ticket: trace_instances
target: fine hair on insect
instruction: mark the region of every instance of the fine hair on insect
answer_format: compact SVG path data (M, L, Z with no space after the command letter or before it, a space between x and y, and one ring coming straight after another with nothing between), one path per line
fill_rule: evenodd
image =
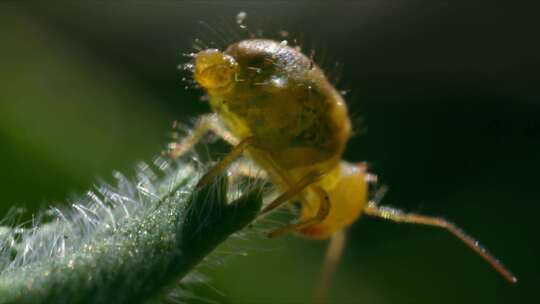
M461 228L443 218L407 212L380 204L384 188L370 193L370 186L377 179L364 162L354 163L343 160L343 154L352 133L352 125L345 100L342 95L329 80L324 70L317 65L309 52L288 42L290 38L278 40L263 38L255 35L233 41L222 41L228 45L219 48L199 43L190 55L194 61L182 66L192 73L193 83L205 91L212 113L200 117L188 135L171 144L169 153L173 157L180 157L188 151L208 133L212 133L232 146L230 152L211 168L199 182L199 186L203 186L216 175L231 168L237 168L236 174L250 174L240 169L247 159L264 172L265 177L271 181L278 195L265 205L260 214L262 216L285 205L295 204L301 208L297 221L269 232L268 236L272 238L294 233L309 239L330 240L326 258L315 297L315 302L324 302L331 278L341 256L345 243L345 232L362 214L401 223L411 223L442 228L453 234L484 259L509 282L516 283L518 279L493 256L474 238L465 233ZM245 29L246 12L239 12L237 22L241 29Z

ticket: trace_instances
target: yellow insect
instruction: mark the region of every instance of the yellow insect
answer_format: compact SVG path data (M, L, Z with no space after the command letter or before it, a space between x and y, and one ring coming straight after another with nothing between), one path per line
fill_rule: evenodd
M517 278L473 238L445 219L404 212L394 208L379 206L377 200L368 200L368 184L373 177L363 163L349 163L341 159L351 134L351 125L343 98L329 82L321 69L298 49L276 41L264 39L248 39L232 44L224 52L214 49L203 50L195 54L194 79L208 93L210 105L214 113L202 117L190 135L179 142L171 144L171 155L176 158L186 152L208 132L212 131L232 145L232 150L202 178L199 184L203 185L242 155L246 156L263 169L281 194L261 211L262 215L293 200L301 203L301 212L297 222L270 232L270 238L293 232L312 239L331 239L320 288L323 293L343 249L344 241L344 230L364 214L398 222L420 224L444 228L460 239L489 263L509 282L515 283Z

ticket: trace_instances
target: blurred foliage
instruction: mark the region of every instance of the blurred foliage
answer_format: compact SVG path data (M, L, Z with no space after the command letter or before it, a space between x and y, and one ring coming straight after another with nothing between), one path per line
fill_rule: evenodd
M279 30L286 30L300 42L307 54L313 48L318 62L331 73L336 71L334 61L343 65L339 87L350 91L347 97L359 134L352 139L345 158L355 161L367 160L390 191L383 202L409 210L448 217L480 240L520 277L517 286L509 285L463 245L445 233L428 228L399 225L363 218L349 232L349 244L331 292L335 303L500 303L531 302L536 296L534 288L540 283L539 250L536 234L539 194L536 175L540 166L540 98L537 72L540 68L540 41L535 8L524 6L412 0L396 2L368 0L333 3L275 2L94 1L4 2L0 5L0 82L0 152L4 165L0 175L3 196L0 207L4 212L13 205L25 205L29 211L64 200L64 196L87 189L99 175L106 178L112 170L128 171L138 160L149 159L164 148L173 119L187 122L208 109L197 90L185 89L175 65L186 61L180 54L190 52L193 38L222 46L240 32L233 17L241 10L247 11L250 31L264 30L266 37L276 37ZM250 253L245 257L228 260L224 265L210 269L213 289L201 287L200 295L227 303L249 303L306 302L316 282L325 244L292 237L278 240L251 240L238 249Z

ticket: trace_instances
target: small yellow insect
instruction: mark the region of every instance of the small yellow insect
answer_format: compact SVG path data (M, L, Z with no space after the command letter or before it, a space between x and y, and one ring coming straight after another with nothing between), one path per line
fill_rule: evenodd
M328 284L330 275L340 257L344 242L344 230L364 214L399 222L421 224L444 228L459 238L480 255L510 282L515 283L517 278L474 239L446 219L404 212L393 208L380 206L377 199L370 201L368 197L368 183L374 178L363 163L356 164L343 161L342 156L351 135L351 125L343 98L329 82L321 69L298 49L276 41L264 39L248 39L232 44L224 52L214 49L203 50L195 54L194 79L208 93L210 105L214 113L201 118L196 127L187 137L171 146L171 155L176 158L186 152L208 132L212 131L234 146L230 153L225 157L202 178L199 184L203 185L216 175L224 170L241 155L245 155L264 170L281 194L261 211L264 214L294 199L300 202L302 209L297 222L270 232L269 236L274 237L294 232L312 239L331 239L320 289L323 293Z

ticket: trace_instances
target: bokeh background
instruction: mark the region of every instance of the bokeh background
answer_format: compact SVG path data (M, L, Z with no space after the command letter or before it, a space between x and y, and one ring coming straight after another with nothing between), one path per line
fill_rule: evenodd
M495 4L417 0L402 1L298 2L78 1L5 1L0 2L0 213L4 214L13 206L25 206L29 214L49 205L61 205L69 196L84 193L99 177L108 180L113 169L132 174L137 161L149 161L167 145L173 119L186 122L209 110L196 89L185 89L184 74L175 67L188 60L180 55L191 51L194 38L220 46L245 34L234 22L237 12L246 10L248 29L272 38L285 29L307 50L315 50L315 56L332 75L341 75L338 87L349 91L346 96L358 131L345 154L348 161L368 160L382 182L391 188L383 203L428 214L443 215L474 235L518 275L521 281L512 287L464 245L443 231L364 218L352 226L348 234L348 246L330 294L333 303L534 303L540 281L538 229L540 149L540 26L536 8L509 3L501 7ZM244 242L238 249L249 255L230 258L209 269L210 284L198 288L198 296L224 303L308 303L324 254L325 244L292 237L269 241L262 237Z

